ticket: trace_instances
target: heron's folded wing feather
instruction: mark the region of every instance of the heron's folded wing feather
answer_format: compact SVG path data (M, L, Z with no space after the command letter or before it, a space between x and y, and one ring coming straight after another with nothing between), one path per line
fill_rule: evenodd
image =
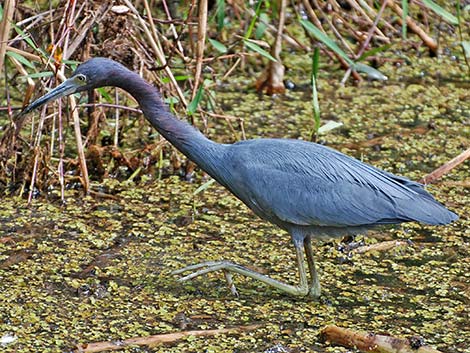
M418 184L407 179L390 174L323 146L294 140L263 140L234 145L237 150L232 155L232 179L227 184L233 192L257 213L270 220L277 219L299 225L340 226L340 227L396 223L415 220L431 224L447 223L457 217L441 205Z

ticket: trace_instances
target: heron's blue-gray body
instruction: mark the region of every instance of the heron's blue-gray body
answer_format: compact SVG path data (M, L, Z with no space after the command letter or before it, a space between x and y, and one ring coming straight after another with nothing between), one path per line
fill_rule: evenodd
M310 242L311 238L323 239L361 232L376 226L414 221L434 225L446 224L458 218L456 214L448 210L425 191L422 185L378 169L324 146L305 141L284 139L260 139L244 141L229 145L216 143L208 139L191 125L174 117L163 103L157 90L137 75L114 61L102 58L94 58L79 66L72 77L60 86L26 108L25 113L55 98L76 92L106 86L119 86L134 96L150 123L171 143L242 201L260 217L279 226L291 234L297 254L301 284L297 286L287 285L228 262L203 264L209 267L185 278L220 269L244 274L296 295L319 295L320 288L313 260L313 255ZM312 281L308 286L301 251L302 245L305 249ZM187 269L198 269L198 265Z
M305 234L309 233L315 238L336 237L351 233L357 233L374 226L414 221L435 225L446 224L455 219L455 215L436 201L423 189L422 185L380 170L324 146L304 141L281 139L260 139L241 142L223 147L221 159L223 162L213 174L216 179L246 204L259 216L294 234L298 232Z

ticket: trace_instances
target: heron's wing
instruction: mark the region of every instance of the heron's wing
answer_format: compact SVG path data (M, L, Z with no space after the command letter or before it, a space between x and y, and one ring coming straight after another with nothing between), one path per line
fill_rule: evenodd
M297 173L293 174L285 171L253 167L244 180L246 184L257 184L255 189L245 187L248 192L248 204L265 212L268 219L278 218L283 221L298 225L336 226L356 226L383 223L394 223L399 222L399 217L394 208L394 204L380 192L373 188L343 179L335 182L321 176L314 177Z
M251 208L257 213L270 220L279 219L283 221L298 225L336 226L340 227L395 223L414 220L432 224L440 223L439 217L450 217L449 212L432 198L419 184L380 170L328 148L319 145L291 140L255 140L252 142L239 145L239 150L232 153L233 171L230 189Z

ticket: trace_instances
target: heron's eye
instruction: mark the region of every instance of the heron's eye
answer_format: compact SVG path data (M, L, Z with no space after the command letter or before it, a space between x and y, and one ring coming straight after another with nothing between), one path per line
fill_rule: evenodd
M83 83L86 82L86 76L82 74L80 74L76 76L76 80Z

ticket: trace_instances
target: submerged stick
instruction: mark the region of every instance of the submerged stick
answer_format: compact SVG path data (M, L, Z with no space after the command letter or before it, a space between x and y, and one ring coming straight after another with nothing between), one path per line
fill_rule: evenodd
M462 163L467 159L470 158L470 148L469 148L451 160L435 170L424 177L420 181L421 183L426 184L430 184L434 182L438 179L443 175L447 173Z
M375 334L362 331L354 331L349 329L338 327L334 325L329 325L322 330L321 335L322 339L327 342L343 346L347 348L355 348L368 353L441 353L441 352L432 348L425 344L421 338L417 337L413 337L409 339Z
M385 251L391 249L395 247L408 245L409 244L405 241L393 240L389 241L386 241L374 244L361 246L357 248L353 251L360 254L373 251Z
M241 326L230 328L207 330L200 330L184 331L175 333L155 335L142 337L135 337L120 341L108 341L85 344L79 344L74 351L76 353L90 353L124 349L133 346L152 346L163 343L173 343L189 336L193 336L197 337L204 336L213 336L219 334L229 334L251 331L262 326L258 324L253 324L255 325Z

